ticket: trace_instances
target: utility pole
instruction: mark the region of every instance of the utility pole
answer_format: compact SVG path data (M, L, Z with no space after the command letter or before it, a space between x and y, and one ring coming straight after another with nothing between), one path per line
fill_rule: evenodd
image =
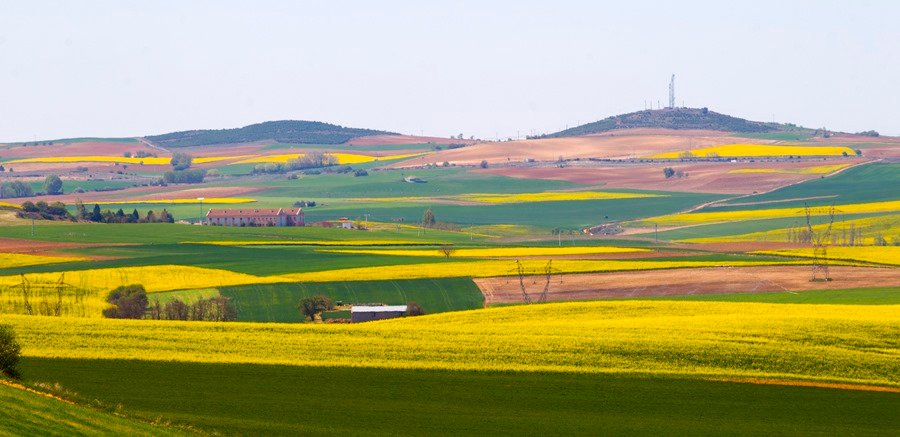
M655 223L655 240L657 244L659 242L658 235L658 225L659 224Z
M199 202L199 213L198 222L202 227L203 223L203 215L202 211L203 211L202 203L205 198L203 197L198 197L197 199Z
M35 220L36 219L32 218L32 223L31 236L34 237L35 235Z

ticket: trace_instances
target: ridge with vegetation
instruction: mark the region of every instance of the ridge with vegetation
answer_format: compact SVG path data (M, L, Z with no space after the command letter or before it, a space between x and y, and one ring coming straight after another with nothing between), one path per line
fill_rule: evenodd
M659 128L683 130L688 129L700 129L744 133L799 132L807 133L812 136L816 131L791 124L775 123L752 121L711 111L706 108L667 108L656 110L647 110L613 116L601 120L570 128L554 133L542 135L534 138L551 138L577 136L602 133L622 129L645 128Z
M172 148L261 141L272 140L278 143L324 144L342 144L356 137L376 135L397 134L392 132L368 129L346 127L322 122L295 120L283 120L279 121L269 121L250 125L240 128L208 130L191 130L144 137L157 146Z

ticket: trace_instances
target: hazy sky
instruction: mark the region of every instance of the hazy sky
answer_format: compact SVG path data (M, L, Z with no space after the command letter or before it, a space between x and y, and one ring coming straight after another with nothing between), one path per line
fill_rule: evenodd
M613 2L519 1L430 2L124 1L0 1L0 142L83 136L136 136L188 129L236 127L272 119L304 119L417 134L491 137L551 131L643 108L646 100L666 102L668 75L675 73L677 102L725 113L762 121L778 120L844 131L875 130L900 136L900 1L747 1L740 5L730 1Z

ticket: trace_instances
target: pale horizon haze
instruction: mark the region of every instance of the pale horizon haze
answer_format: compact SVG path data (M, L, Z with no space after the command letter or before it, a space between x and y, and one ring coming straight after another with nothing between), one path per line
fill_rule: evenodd
M676 74L676 102L753 120L786 122L850 132L874 129L885 135L900 135L900 1L609 2L533 1L460 2L116 1L0 1L0 143L88 136L112 137L149 135L189 129L232 128L269 120L298 119L414 134L492 138L551 132L667 101L668 77Z

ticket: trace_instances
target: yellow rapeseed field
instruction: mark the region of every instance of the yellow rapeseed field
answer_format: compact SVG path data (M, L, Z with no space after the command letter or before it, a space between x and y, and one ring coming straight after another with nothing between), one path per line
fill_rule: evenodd
M832 246L827 248L827 257L831 260L859 261L900 266L900 246ZM760 254L794 256L803 257L812 257L814 256L812 247L807 249L788 249L768 251L763 251L751 252ZM900 271L897 276L900 277Z
M521 257L567 255L609 254L616 253L649 252L649 249L621 247L599 246L587 246L583 247L513 247L491 248L462 248L452 250L452 257L488 258L493 257ZM447 256L442 250L438 249L347 249L343 250L323 250L327 252L357 254L389 255L398 256L441 257Z
M849 164L838 164L834 165L828 165L797 168L749 168L732 170L728 173L738 174L747 173L770 173L793 174L828 174L840 170L849 166Z
M672 226L763 219L796 217L800 218L805 217L804 208L795 207L793 208L785 208L708 212L683 213L656 217L641 220L640 223L658 224L662 226ZM889 201L836 205L836 209L839 214L851 214L893 212L900 211L900 200ZM811 212L815 215L827 215L829 207L815 207Z
M86 258L72 257L50 256L26 254L14 253L0 253L0 267L2 269L37 265L80 261L84 261Z
M835 146L802 146L747 144L729 144L717 146L690 150L693 157L703 158L708 157L752 157L785 156L841 156L845 153L850 156L855 156L855 151L849 147ZM679 159L687 151L677 151L652 155L644 158L653 159Z
M502 307L352 325L223 323L7 316L3 321L13 325L26 357L156 360L219 363L251 363L302 366L334 366L427 369L611 373L678 376L700 378L741 377L823 381L900 387L900 305L818 305L668 301L606 301Z
M260 283L285 282L290 281L276 276L262 277L218 269L173 265L157 265L95 269L61 272L33 273L23 275L36 293L44 286L49 290L55 290L55 284L62 278L64 283L81 291L77 304L78 308L67 308L67 312L78 316L99 317L101 312L107 305L105 298L109 291L121 285L136 284L143 284L149 293L156 292ZM22 296L18 291L23 279L20 275L0 276L0 290L6 289L7 296L3 297L4 302L0 303L0 312L20 313Z
M21 206L16 204L5 202L0 202L0 207L12 208L16 209L20 209L22 207Z
M382 156L372 156L356 154L342 153L328 153L338 159L338 164L355 164L366 163L376 161L384 161L414 157L423 155L423 153L394 155ZM265 155L253 157L238 161L234 164L263 163L285 163L291 160L297 159L305 155L297 153L293 154Z
M561 201L602 200L667 197L664 195L637 193L607 192L586 191L584 192L550 192L528 193L506 194L465 194L453 197L462 200L484 203L498 204Z
M89 202L93 204L106 205L129 204L196 204L202 202L196 198L177 198L175 199L155 199L147 200L137 199L117 201L95 202ZM256 202L256 199L248 198L226 197L222 198L218 197L203 198L202 204L230 204L249 203Z

